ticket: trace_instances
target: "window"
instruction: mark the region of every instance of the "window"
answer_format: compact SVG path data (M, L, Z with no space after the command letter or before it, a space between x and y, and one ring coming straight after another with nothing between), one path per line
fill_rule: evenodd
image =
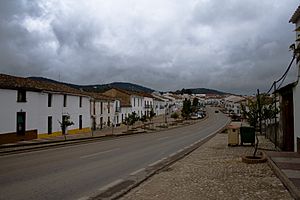
M93 105L93 115L97 114L96 113L96 102L94 100Z
M25 135L26 127L26 113L24 112L17 112L17 134L24 135Z
M79 128L81 131L82 127L82 115L79 115Z
M52 107L52 94L49 93L48 96L48 107Z
M104 128L103 127L103 117L100 117L100 129Z
M79 107L82 107L82 97L80 95L79 100Z
M108 117L107 125L110 126L110 117Z
M140 100L141 99L136 99L138 100L138 106L139 108Z
M63 106L66 107L67 105L67 95L64 95L63 100Z
M103 102L101 102L100 105L100 114L103 114Z
M26 91L24 90L18 90L17 93L17 102L26 102Z
M48 116L48 134L52 134L52 116Z
M135 106L135 98L133 98L134 102L134 108Z
M121 117L122 123L124 121L124 117L122 113Z
M108 113L110 113L110 102L108 102Z

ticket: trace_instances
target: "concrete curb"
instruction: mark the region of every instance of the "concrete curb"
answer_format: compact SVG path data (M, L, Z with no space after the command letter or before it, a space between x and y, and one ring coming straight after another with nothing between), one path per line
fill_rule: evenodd
M279 168L268 155L268 154L264 152L268 160L268 163L271 168L274 172L277 177L278 177L288 190L294 199L300 200L300 191L298 189L289 179Z
M167 157L161 159L148 165L146 168L143 168L131 173L128 178L125 179L117 184L115 184L111 187L104 186L103 188L107 188L106 190L100 189L102 191L97 194L88 198L90 200L99 200L97 199L113 200L117 199L123 196L129 192L154 175L162 171L172 164L188 155L211 139L217 134L222 132L227 126L230 122L230 119L227 124L223 127L211 134L202 139L201 139L190 145L179 150L175 153L171 154ZM112 185L111 183L107 185Z

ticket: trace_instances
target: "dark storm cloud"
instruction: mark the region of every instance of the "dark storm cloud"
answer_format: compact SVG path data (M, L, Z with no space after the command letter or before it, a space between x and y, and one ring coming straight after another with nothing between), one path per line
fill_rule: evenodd
M83 84L106 83L116 81L127 81L145 85L160 90L178 89L192 87L207 87L231 92L246 93L251 93L258 88L266 90L273 81L282 74L291 57L288 47L294 41L293 25L287 22L298 5L296 1L256 1L248 0L244 1L232 0L221 1L213 0L186 1L156 0L151 1L143 0L126 2L117 0L106 1L92 0L79 3L73 0L57 1L59 0L27 1L0 1L0 72L23 76L44 76L68 82ZM296 73L294 69L287 81L292 81Z

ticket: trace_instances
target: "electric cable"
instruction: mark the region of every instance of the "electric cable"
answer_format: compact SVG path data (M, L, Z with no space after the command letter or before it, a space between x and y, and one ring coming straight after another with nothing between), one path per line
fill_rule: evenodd
M267 93L268 94L269 94L274 86L274 84L279 82L280 81L282 82L278 85L280 86L274 89L278 90L276 89L279 88L282 86L282 85L291 67L293 62L294 62L295 58L295 54L294 53L293 57L284 73L278 80L274 81Z

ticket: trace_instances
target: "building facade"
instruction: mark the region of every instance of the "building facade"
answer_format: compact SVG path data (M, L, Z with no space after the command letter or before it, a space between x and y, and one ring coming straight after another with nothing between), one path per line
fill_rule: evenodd
M298 61L297 66L298 70L298 74L296 82L294 83L293 92L293 100L294 120L294 151L296 151L300 152L300 122L299 124L300 118L300 87L299 83L300 73L300 64ZM295 44L295 51L296 60L299 61L300 55L300 6L299 6L294 13L291 18L289 22L295 24L296 39Z
M69 126L67 130L67 134L71 134L90 131L90 97L80 91L60 84L48 83L42 81L30 80L30 79L0 74L0 109L1 111L0 116L1 122L0 137L1 143L16 142L14 141L25 140L62 135L62 131L61 124L65 118L69 118L73 125Z
M103 95L99 93L90 93L90 94L92 98L90 102L91 123L91 126L93 130L101 129L105 128L119 125L121 123L119 118L120 106L120 101L116 99Z

